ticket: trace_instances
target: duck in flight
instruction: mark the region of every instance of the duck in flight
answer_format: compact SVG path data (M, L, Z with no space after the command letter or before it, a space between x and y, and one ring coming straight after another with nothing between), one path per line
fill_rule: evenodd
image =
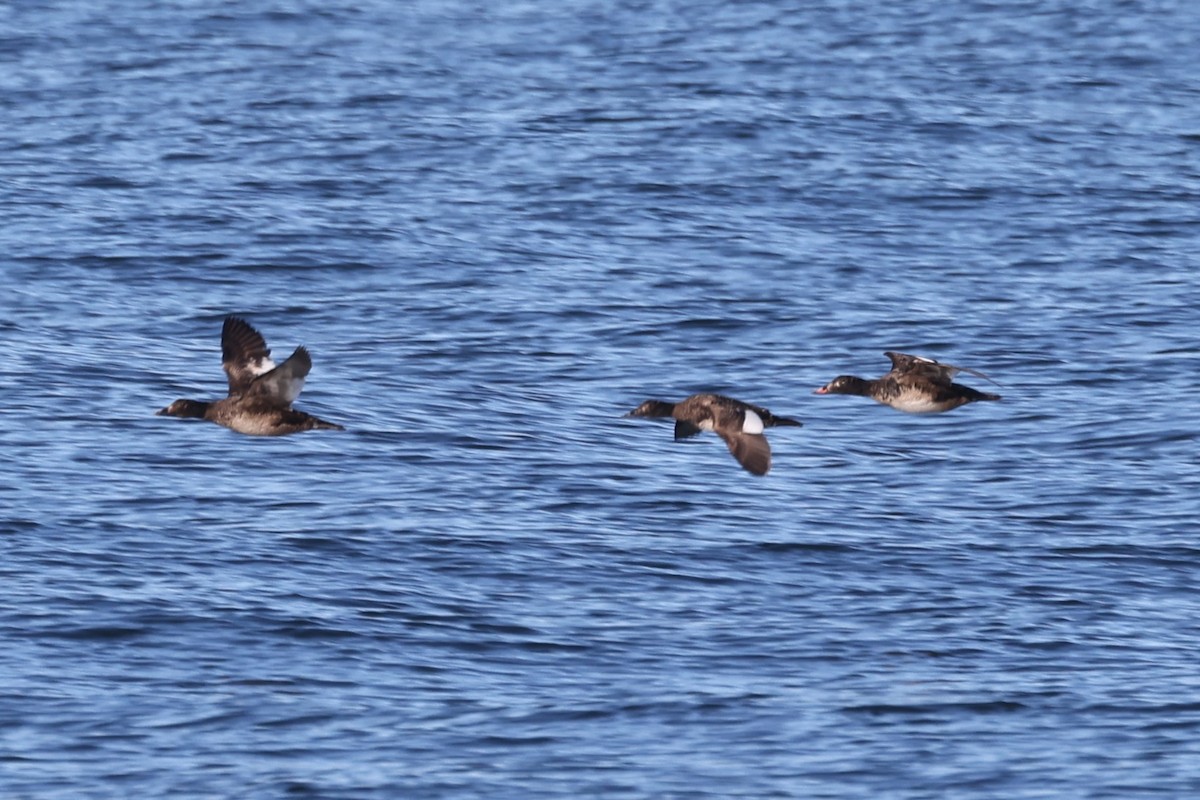
M765 428L779 426L802 426L801 422L788 418L775 416L767 409L717 394L695 394L678 403L670 403L658 400L647 400L624 417L675 418L675 437L677 441L692 437L704 431L713 431L724 440L731 453L746 471L761 477L769 471L771 462L770 448L763 432Z
M932 359L889 351L884 354L892 361L892 369L880 378L872 380L846 375L839 376L825 386L815 390L813 394L845 394L869 397L880 403L906 413L941 413L975 401L999 401L1001 395L986 393L952 381L956 373L963 372L994 382L982 372L938 362Z
M316 429L345 430L341 426L292 408L291 404L300 393L312 365L310 356L305 347L299 346L287 360L277 366L270 359L270 352L261 334L242 319L232 316L225 319L222 334L222 352L223 366L228 378L228 397L208 402L179 398L156 415L206 419L246 435L275 436Z

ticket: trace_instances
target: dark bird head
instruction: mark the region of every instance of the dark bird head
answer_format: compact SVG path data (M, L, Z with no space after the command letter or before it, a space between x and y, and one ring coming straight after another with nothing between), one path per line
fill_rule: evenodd
M647 400L633 410L623 416L628 417L649 417L653 418L670 417L674 410L675 404L665 402L658 400Z
M209 404L204 402L187 399L178 399L165 408L158 411L155 415L162 416L171 416L187 418L203 418L208 408Z

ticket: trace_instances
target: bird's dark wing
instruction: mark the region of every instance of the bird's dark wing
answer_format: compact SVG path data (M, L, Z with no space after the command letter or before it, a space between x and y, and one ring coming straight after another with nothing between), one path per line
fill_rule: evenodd
M302 391L306 377L312 366L311 358L305 347L299 346L285 362L265 373L256 377L246 389L245 393L275 405L286 406L290 405Z
M765 475L769 471L771 463L771 455L770 448L765 436L761 434L731 433L723 431L717 431L727 445L731 453L744 469L753 474L759 476Z
M235 317L229 317L225 320L222 332L222 353L223 367L228 377L229 395L244 393L257 377L274 369L275 365L270 358L270 351L260 333L242 319Z
M939 385L948 386L957 373L964 372L989 381L995 383L989 376L979 371L954 365L946 364L924 357L889 351L884 353L891 361L893 366L892 372L897 374L904 373L920 375Z

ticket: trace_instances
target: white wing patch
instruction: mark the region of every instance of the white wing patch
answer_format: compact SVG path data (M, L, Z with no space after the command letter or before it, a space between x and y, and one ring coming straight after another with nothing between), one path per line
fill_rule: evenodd
M276 367L275 363L268 357L264 357L256 360L246 360L245 367L250 373L256 377L264 374L270 371Z
M762 419L757 413L747 407L744 411L742 427L742 432L748 434L761 434L764 430L764 425Z

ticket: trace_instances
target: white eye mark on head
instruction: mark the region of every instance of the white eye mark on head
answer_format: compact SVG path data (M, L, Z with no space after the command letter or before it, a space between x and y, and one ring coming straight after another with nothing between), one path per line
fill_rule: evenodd
M760 416L752 410L748 408L744 410L744 416L742 426L742 432L748 434L761 434L764 429L764 425Z

